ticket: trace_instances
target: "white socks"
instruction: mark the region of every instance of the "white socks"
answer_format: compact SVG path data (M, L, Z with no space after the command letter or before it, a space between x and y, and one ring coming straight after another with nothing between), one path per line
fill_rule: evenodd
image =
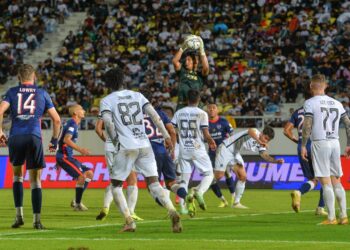
M333 189L331 184L326 184L322 186L323 188L323 195L324 201L327 207L328 211L328 220L332 221L333 220L335 219L335 199Z
M335 196L337 200L340 210L340 212L339 217L342 218L347 217L346 199L346 194L344 189L341 183L337 183L337 184L333 186Z
M113 201L112 186L112 184L110 184L106 187L105 192L104 199L104 203L103 207L109 209L112 201Z
M154 199L158 199L158 200L168 211L172 211L176 210L173 205L171 201L169 196L161 186L159 182L155 182L151 184L148 187L150 191L150 193Z
M236 184L235 193L235 198L234 203L240 203L240 201L243 195L245 188L245 180L244 182L242 181L238 180Z
M112 192L114 201L125 218L127 218L131 216L127 203L125 197L123 193L122 187L112 187Z
M136 205L138 197L138 187L135 185L131 185L133 186L128 186L127 189L126 193L127 195L127 203L129 210L131 214L134 214L134 212Z
M196 188L196 190L199 192L197 193L203 194L208 190L213 181L214 177L214 175L212 171L208 171L208 172L203 173L204 176L200 183Z

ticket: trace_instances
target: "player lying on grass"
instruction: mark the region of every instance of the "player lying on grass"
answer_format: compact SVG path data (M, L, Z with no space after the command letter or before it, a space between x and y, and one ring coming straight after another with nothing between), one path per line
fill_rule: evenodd
M180 217L168 196L158 181L158 177L156 161L149 141L146 134L144 124L144 114L148 114L161 132L170 151L174 150L173 149L172 141L159 116L147 99L141 93L125 89L124 78L123 71L119 68L114 68L105 73L103 79L107 87L110 88L113 92L101 100L100 107L100 111L108 134L117 150L110 176L112 185L112 192L114 201L119 208L125 219L125 224L121 231L124 232L134 232L136 228L136 224L132 218L122 189L122 185L124 181L129 175L133 168L144 176L151 195L154 199L159 201L168 211L172 224L172 228L173 232L178 233L182 231L182 226L180 221Z
M91 153L88 149L81 147L76 144L78 137L78 126L83 118L85 117L85 110L81 106L76 104L69 107L69 114L71 115L71 119L70 119L64 124L61 136L59 140L59 146L58 150L56 154L56 161L57 165L67 172L76 181L75 198L71 203L71 205L75 211L85 211L89 209L81 202L83 194L93 177L93 172L87 167L73 157L73 149L79 152L83 155L88 155Z
M292 199L292 207L295 212L299 212L301 203L301 196L307 193L312 190L316 187L318 182L315 176L312 163L311 154L311 141L309 140L306 146L308 151L308 161L303 160L301 155L302 130L304 119L304 111L303 107L298 108L300 109L295 110L290 119L286 124L284 128L284 134L292 141L298 144L297 149L299 161L304 175L309 181L303 183L299 189L292 191L291 195ZM328 215L324 208L323 190L321 186L320 192L320 196L317 208L316 207L315 215ZM298 129L298 139L293 135L293 131L294 127ZM311 97L309 91L305 91L305 99L309 99Z
M208 126L208 117L207 113L198 107L200 99L200 95L199 91L190 89L188 92L188 106L178 110L174 115L172 122L175 128L177 128L179 140L179 152L178 159L179 169L182 176L181 178L185 185L188 186L192 171L192 165L199 170L203 177L199 185L192 190L186 198L186 202L189 215L193 217L196 212L194 201L196 199L201 209L206 211L206 206L203 195L207 191L211 184L213 179L213 171L209 157L204 143L204 139L208 142L209 146L212 150L216 149L215 141L210 137Z
M240 153L240 152L244 150L252 152L258 152L261 157L266 161L280 164L284 163L284 159L276 159L270 156L267 152L267 148L268 142L274 138L274 131L272 127L268 126L264 128L263 132L258 131L256 128L252 128L236 133L223 141L217 151L214 172L215 180L218 181L223 177L228 168L232 169L236 175L238 179L235 189L235 196L232 208L248 208L241 204L240 201L244 193L247 174L244 165L244 161Z
M135 212L135 209L138 197L137 175L135 171L131 171L130 175L126 178L127 186L126 194L127 198L127 204L131 214L131 217L136 221L142 221L143 219L137 216ZM105 142L105 156L107 167L110 174L112 171L112 166L114 162L114 158L116 154L116 149L111 140L104 132L103 128L104 126L103 121L101 116L99 116L95 127L95 131L100 138ZM112 189L112 184L109 184L105 190L104 199L104 203L103 207L98 215L97 214L96 220L104 220L109 212L110 205L113 200Z

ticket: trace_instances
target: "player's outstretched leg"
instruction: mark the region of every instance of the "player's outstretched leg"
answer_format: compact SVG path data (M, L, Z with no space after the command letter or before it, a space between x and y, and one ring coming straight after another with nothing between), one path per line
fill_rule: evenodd
M194 190L194 197L197 201L199 205L199 206L202 210L206 210L207 207L203 196L204 194L209 188L214 179L214 175L212 170L201 173L203 174L203 178L200 183Z
M149 190L154 199L159 201L162 205L164 207L167 209L172 223L172 230L174 233L178 233L182 232L182 225L180 219L180 217L172 203L170 199L169 195L167 195L164 189L163 189L158 181L158 177L156 176L152 176L150 177L146 177L146 182L147 180Z
M242 165L235 165L234 168L238 180L236 184L235 192L235 196L234 203L232 207L235 208L243 209L247 209L248 207L245 206L240 203L241 198L242 198L245 188L246 178L247 178L245 169L244 168Z
M123 193L122 187L123 181L116 180L112 180L112 189L113 199L115 203L124 217L125 219L125 223L123 227L119 232L135 232L136 228L136 224L132 218L128 207L127 202Z
M292 201L292 206L293 210L297 213L300 211L301 197L301 196L310 191L314 189L315 185L315 183L311 180L308 181L303 183L301 187L297 190L292 191L291 195Z
M221 201L219 205L218 206L219 208L223 208L228 206L228 202L227 201L223 195L219 186L217 182L216 181L215 179L212 185L211 183L210 189L211 188L214 193Z
M137 203L138 195L137 176L136 172L132 171L131 172L126 180L127 182L127 188L126 192L127 196L127 202L129 210L134 221L142 221L144 220L135 213L135 208Z
M76 193L75 200L74 211L87 211L88 209L82 202L82 197L84 192L88 186L88 185L93 177L93 172L90 170L88 170L78 177L77 183L76 186Z
M231 196L230 205L232 206L234 202L235 194L235 187L234 183L233 178L230 172L230 168L227 168L226 173L225 171L225 175L226 179L225 178L226 184L230 192Z
M112 188L112 184L110 184L106 187L104 197L104 203L103 207L100 212L96 217L96 220L104 220L107 216L109 212L110 205L113 200Z
M23 214L23 183L22 170L22 166L14 166L13 169L14 173L13 182L13 192L14 202L16 210L16 215L15 220L11 227L14 228L18 228L24 225Z
M42 198L41 179L40 181L41 175L41 170L35 169L31 169L30 171L29 169L30 180L31 192L31 196L33 212L33 225L34 229L45 229L41 222L41 214Z

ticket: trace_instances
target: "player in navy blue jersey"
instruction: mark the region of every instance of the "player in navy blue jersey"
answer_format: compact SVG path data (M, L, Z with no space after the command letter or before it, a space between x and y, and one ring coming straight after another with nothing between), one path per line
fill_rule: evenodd
M297 190L295 190L291 193L292 201L292 207L295 212L299 212L300 210L301 195L303 195L308 192L314 189L317 184L317 180L315 176L312 164L311 153L311 141L309 140L307 144L308 156L308 161L303 160L301 156L302 129L304 120L304 111L303 107L298 108L300 109L295 110L290 119L286 124L284 128L284 133L289 139L298 144L297 149L300 164L304 175L308 180L307 182L303 183L301 187ZM316 215L327 215L324 209L325 204L323 198L323 191L321 187L319 202L315 212ZM294 136L293 131L294 127L298 129L298 138ZM305 94L305 99L308 99L310 96L307 90Z
M207 110L209 118L209 132L211 136L215 141L216 145L219 146L225 138L226 139L228 136L233 135L233 128L226 119L218 115L218 106L214 103L209 103L207 106ZM217 197L221 199L219 207L223 208L228 206L228 203L222 193L220 188L218 184L214 179L213 183L211 186L211 188ZM235 191L233 179L230 172L230 168L225 171L226 183L228 188L231 194L231 200L232 206L234 199L234 191ZM213 167L215 166L215 162L216 150L214 151L209 149L208 153Z
M59 147L56 155L56 159L57 165L66 171L72 177L77 180L76 187L76 191L75 198L71 204L75 211L84 211L88 208L81 203L83 193L87 187L93 176L93 172L87 167L73 157L73 149L79 152L83 155L89 155L90 151L77 145L76 142L78 138L78 126L85 115L85 110L81 106L76 104L69 107L69 113L72 118L67 121L63 127L62 133L58 143Z
M176 168L173 160L174 158L174 151L170 155L166 148L165 149L164 139L158 128L157 128L152 120L149 116L145 115L144 119L145 129L147 136L151 143L152 148L154 153L157 165L158 174L159 180L163 174L163 177L167 188L172 191L176 194L181 198L185 199L187 195L187 186L183 183L176 183ZM154 107L169 134L174 146L176 143L176 133L174 128L170 120L166 114L162 110L156 98L153 98L151 92L147 91L143 91L143 95L149 100ZM183 209L179 211L182 214L186 214L188 213L186 209Z
M12 228L17 228L24 225L23 214L23 166L26 162L26 168L29 172L31 191L31 196L34 219L33 226L36 229L45 229L41 223L40 218L42 201L41 180L41 169L45 167L45 163L43 149L41 131L41 118L46 111L51 118L53 123L53 134L49 146L49 150L53 152L56 150L60 127L60 118L47 92L35 85L35 70L31 65L25 64L18 69L19 86L10 88L5 95L0 105L0 141L2 145L8 143L10 161L13 167L13 189L14 201L16 209L16 218ZM3 115L7 109L10 109L10 115L12 122L8 142L4 134L2 128Z

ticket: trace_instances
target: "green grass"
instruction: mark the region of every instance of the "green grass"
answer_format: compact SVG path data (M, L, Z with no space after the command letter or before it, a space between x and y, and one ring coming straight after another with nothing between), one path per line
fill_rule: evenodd
M84 204L90 208L87 212L74 212L69 206L74 190L63 190L45 189L43 193L43 208L42 221L48 230L40 231L32 230L32 221L30 195L30 190L25 190L25 226L19 229L10 229L14 216L12 190L0 190L0 249L125 249L129 250L148 249L186 250L199 249L316 249L350 249L349 226L317 226L316 224L324 219L313 214L316 206L319 194L315 190L302 198L302 212L296 215L291 209L289 191L253 190L246 190L242 203L251 208L246 210L240 210L228 208L221 209L217 208L218 202L210 190L205 196L208 207L207 212L199 211L197 216L192 219L182 215L184 230L182 234L172 234L170 222L166 217L166 211L153 202L149 194L144 190L140 190L137 208L137 214L146 220L137 224L137 231L133 233L117 233L122 226L123 220L113 204L110 215L105 221L101 222L95 220L103 200L104 191L89 189L84 195Z

